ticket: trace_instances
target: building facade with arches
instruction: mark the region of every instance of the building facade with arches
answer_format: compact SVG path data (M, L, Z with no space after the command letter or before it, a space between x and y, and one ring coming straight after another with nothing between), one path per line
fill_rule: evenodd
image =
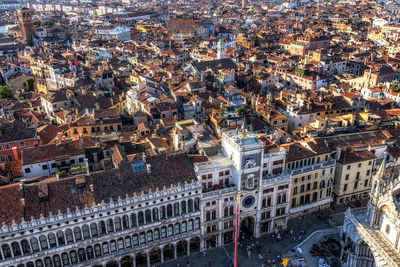
M400 266L400 179L385 172L385 159L381 164L379 170L373 177L371 184L370 199L367 208L355 209L348 209L345 214L345 219L342 231L342 237L343 247L341 257L348 267L366 266L367 267Z

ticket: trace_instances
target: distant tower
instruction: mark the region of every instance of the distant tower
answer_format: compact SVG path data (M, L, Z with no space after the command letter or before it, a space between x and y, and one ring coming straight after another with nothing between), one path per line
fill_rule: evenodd
M32 20L32 15L30 10L26 8L22 8L17 11L19 22L20 27L22 32L22 37L23 35L24 40L28 45L32 45L32 37L33 33Z
M222 38L221 38L218 43L217 46L217 57L218 59L222 59L226 57L226 49L225 44Z

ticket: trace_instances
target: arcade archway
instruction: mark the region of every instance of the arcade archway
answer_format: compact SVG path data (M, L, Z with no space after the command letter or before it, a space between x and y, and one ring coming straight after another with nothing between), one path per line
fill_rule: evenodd
M250 216L243 219L240 224L240 237L246 239L253 237L254 233L254 218L251 216Z

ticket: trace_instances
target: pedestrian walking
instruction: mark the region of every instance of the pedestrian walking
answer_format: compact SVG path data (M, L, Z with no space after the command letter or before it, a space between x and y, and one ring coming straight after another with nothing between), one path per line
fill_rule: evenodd
M206 254L206 251L203 251L203 255L205 258Z
M263 258L260 252L258 255L259 262L260 260L261 262Z
M249 249L247 253L248 255L249 260L251 256L251 251Z

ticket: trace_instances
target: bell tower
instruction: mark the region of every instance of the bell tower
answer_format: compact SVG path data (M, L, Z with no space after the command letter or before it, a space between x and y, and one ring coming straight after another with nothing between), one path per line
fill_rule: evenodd
M17 11L19 23L22 33L24 40L28 45L32 45L32 37L33 33L32 20L32 15L30 10L26 8L22 8Z

